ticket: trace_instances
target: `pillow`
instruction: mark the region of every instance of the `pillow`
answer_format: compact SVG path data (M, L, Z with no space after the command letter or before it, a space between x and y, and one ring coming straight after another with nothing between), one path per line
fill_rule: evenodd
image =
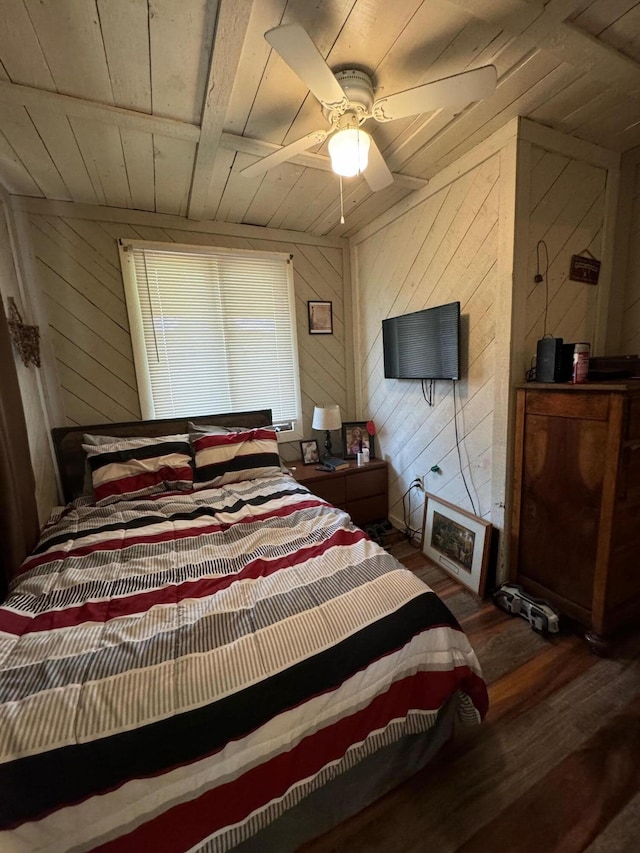
M104 505L118 501L148 496L169 490L190 490L193 484L193 470L191 466L191 448L187 433L153 438L133 438L117 439L110 443L99 445L83 444L92 474L93 489L97 505Z
M84 444L97 445L102 445L120 441L124 439L111 436L83 434L83 440ZM93 496L93 490L92 473L86 455L85 457L84 476L82 490L80 496Z
M99 435L83 434L83 443L91 445L100 446L127 440L133 440L133 437L129 438L104 435Z
M233 426L225 426L209 424L201 424L188 421L187 423L187 427L190 433L196 433L200 434L204 433L213 434L226 434L240 432L246 432L255 429L251 427Z
M276 434L273 429L257 428L246 431L220 434L206 434L192 439L195 461L194 488L199 489L274 475L281 473Z

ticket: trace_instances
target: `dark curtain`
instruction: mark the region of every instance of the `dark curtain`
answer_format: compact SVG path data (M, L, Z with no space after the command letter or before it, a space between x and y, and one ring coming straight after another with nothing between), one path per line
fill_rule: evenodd
M4 600L9 581L22 561L35 545L39 531L33 470L31 464L26 425L11 343L3 303L0 298L0 601Z

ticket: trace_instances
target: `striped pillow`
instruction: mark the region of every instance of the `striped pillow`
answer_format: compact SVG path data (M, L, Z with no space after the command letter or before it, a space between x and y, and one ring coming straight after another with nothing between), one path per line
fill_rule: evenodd
M99 435L83 434L83 443L96 446L100 446L124 440L124 437L117 437L105 435ZM84 475L81 496L89 496L93 497L92 473L87 459L85 456Z
M188 421L187 426L190 434L195 433L201 434L205 433L214 434L226 434L236 432L245 432L255 428L256 427L229 426L225 426L209 424L199 424L194 422Z
M131 438L116 440L112 443L98 446L83 444L91 471L94 495L97 504L105 505L119 501L139 498L166 491L189 490L193 487L193 476L191 448L187 433L153 438Z
M270 476L281 473L276 434L274 430L263 428L258 428L247 431L223 434L208 434L195 438L192 434L192 442L195 458L194 488L199 489L224 485L251 479Z

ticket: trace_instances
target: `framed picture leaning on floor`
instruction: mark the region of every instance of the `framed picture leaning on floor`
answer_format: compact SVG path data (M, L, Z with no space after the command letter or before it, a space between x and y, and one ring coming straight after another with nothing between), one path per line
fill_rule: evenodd
M491 537L493 529L491 523L429 493L425 493L425 507L423 525L422 552L455 579L481 597L484 596L489 558Z

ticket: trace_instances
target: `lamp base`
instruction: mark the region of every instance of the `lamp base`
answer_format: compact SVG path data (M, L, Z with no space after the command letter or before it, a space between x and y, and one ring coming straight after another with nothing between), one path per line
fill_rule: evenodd
M327 458L331 457L331 450L332 446L331 435L329 430L327 430L324 445L325 449L325 453L323 454L323 458Z

